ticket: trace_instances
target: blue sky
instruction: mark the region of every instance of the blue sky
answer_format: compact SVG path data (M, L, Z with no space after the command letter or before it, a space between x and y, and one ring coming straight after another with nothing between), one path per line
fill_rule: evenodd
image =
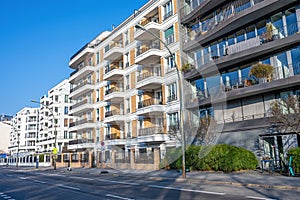
M38 106L31 103L31 99L37 100L46 93L50 89L61 81L67 78L72 71L68 66L68 62L70 57L85 44L90 41L100 33L106 30L111 30L112 25L118 25L133 13L134 9L138 9L149 0L116 0L112 1L98 0L2 0L0 10L0 57L1 61L0 74L0 114L14 115L25 106L34 107Z

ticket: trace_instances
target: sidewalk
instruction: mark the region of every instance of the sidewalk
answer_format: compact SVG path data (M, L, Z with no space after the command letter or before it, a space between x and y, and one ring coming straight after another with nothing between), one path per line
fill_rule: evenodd
M259 171L236 172L232 173L212 172L198 172L200 171L187 172L187 176L185 180L181 177L181 173L175 170L157 170L153 171L139 170L124 170L108 169L86 168L76 168L72 169L71 173L90 174L100 175L105 173L112 174L115 176L122 176L141 177L145 179L161 181L166 180L180 182L210 184L215 184L228 185L250 187L273 188L277 189L300 190L300 177L289 177L276 173L271 174L267 172L262 173L258 170Z
M74 174L85 174L102 175L109 174L115 176L127 176L135 178L141 178L149 180L164 181L170 181L190 183L206 184L221 185L228 185L248 187L253 188L253 187L268 188L278 189L295 190L300 190L300 177L289 177L276 173L270 173L266 172L262 173L260 170L241 172L228 173L218 172L205 172L197 171L187 172L187 176L185 180L181 177L181 173L175 170L156 170L152 171L144 170L133 170L129 169L123 170L111 169L89 168L72 168L72 171L67 171L67 168L57 168L56 172L60 172ZM44 171L53 172L53 167L42 167L37 169L30 167L20 167L16 169L23 171Z

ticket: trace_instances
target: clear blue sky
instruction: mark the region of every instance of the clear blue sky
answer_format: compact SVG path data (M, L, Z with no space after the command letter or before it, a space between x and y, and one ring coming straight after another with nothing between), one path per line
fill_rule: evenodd
M112 24L118 25L133 13L134 9L138 9L149 0L116 0L112 1L102 0L2 0L0 10L0 78L1 82L0 87L0 114L14 115L25 106L34 107L38 106L30 102L31 99L39 100L47 91L64 79L69 77L71 70L68 66L68 62L70 57L85 44L90 41L100 33L106 30L111 30Z

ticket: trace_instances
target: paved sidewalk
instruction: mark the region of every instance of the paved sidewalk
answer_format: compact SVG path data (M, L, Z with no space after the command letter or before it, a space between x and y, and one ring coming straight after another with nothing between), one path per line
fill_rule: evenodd
M272 188L276 189L299 190L300 192L300 177L289 177L276 173L270 173L266 172L262 173L259 170L242 172L227 173L219 172L205 172L197 171L187 172L187 176L185 180L181 176L181 172L174 170L156 170L152 171L144 170L123 170L111 169L89 168L72 168L72 171L67 171L67 168L59 168L55 171L60 172L74 174L92 174L97 175L110 174L116 176L121 176L140 177L144 179L162 181L166 180L170 181L181 182L185 182L189 183L230 185L237 186L251 187ZM53 167L42 167L37 169L30 167L21 167L17 168L13 168L22 171L46 171L50 172L53 171Z
M262 173L258 170L259 171L233 172L235 173L210 172L198 172L200 171L187 172L187 178L183 179L181 176L181 172L174 170L157 170L153 171L141 170L123 170L109 169L87 168L76 168L72 169L71 173L92 174L97 175L107 173L112 174L116 176L127 176L140 177L152 180L172 180L178 182L198 183L209 184L216 184L240 186L249 187L253 187L274 188L279 189L300 190L300 177L289 177L276 173L271 174L267 172Z

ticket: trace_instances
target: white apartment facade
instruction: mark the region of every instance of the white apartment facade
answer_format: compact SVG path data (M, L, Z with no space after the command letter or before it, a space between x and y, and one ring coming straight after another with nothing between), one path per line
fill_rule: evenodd
M8 148L10 156L8 163L18 163L22 166L22 163L26 163L33 158L36 151L36 146L38 130L38 124L39 108L32 108L26 107L17 112L13 119L12 118L10 137L10 144Z
M79 166L83 163L104 164L114 167L129 168L158 168L159 161L164 155L168 146L174 146L175 142L168 133L178 126L179 107L178 84L175 63L180 67L181 62L178 29L177 0L151 0L109 33L105 31L71 57L69 66L75 70L69 79L71 84L71 90L70 97L75 103L69 113L75 117L74 122L70 124L70 131L76 134L77 139L69 142L68 151L63 156L62 164L71 160L74 166ZM135 28L135 24L140 24L164 41L175 57L175 62L165 46L157 39L147 32Z

